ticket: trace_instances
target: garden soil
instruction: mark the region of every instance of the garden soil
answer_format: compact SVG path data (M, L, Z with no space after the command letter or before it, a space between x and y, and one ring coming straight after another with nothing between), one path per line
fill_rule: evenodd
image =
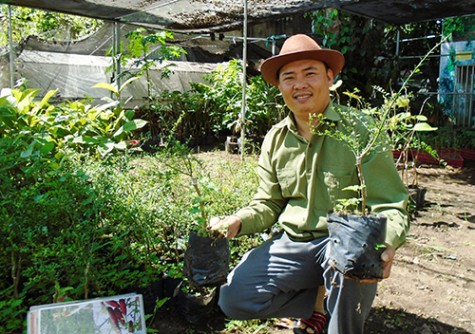
M425 206L418 211L413 220L407 242L397 253L391 276L380 284L372 311L367 321L365 334L398 334L475 333L475 165L460 168L446 168L435 166L419 166L419 185L427 188ZM223 320L218 312L206 329L197 330L195 326L186 323L173 307L164 307L156 316L155 323L161 334L190 333L231 333L223 328ZM289 334L293 331L286 327L287 319L277 319L267 328L267 333ZM239 159L238 155L231 155L219 152L204 154L206 159ZM232 333L251 333L243 329Z

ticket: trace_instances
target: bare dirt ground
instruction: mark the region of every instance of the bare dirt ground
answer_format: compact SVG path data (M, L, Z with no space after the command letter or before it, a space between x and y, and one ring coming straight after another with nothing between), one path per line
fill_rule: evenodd
M475 166L452 169L430 166L420 166L419 171L419 185L427 189L425 206L415 215L406 244L398 250L391 277L380 284L375 302L366 326L366 334L394 334L398 333L421 334L475 333ZM204 331L182 324L179 329L176 325L180 318L164 313L156 318L160 333L168 334L181 333L232 333L225 330L219 325L209 327ZM272 326L264 331L259 331L254 333L267 333L290 334L292 329ZM169 325L174 321L175 327Z
M427 189L425 206L417 213L411 227L408 242L398 251L395 265L391 277L380 284L378 296L375 301L375 311L368 321L368 333L475 333L475 169L470 167L458 169L433 168L419 167L420 185Z
M475 167L465 167L456 169L428 166L422 166L418 169L419 175L419 186L427 188L425 206L418 211L413 220L407 242L397 253L391 276L380 284L372 312L366 324L366 334L422 334L475 333ZM290 329L275 332L283 334L292 333Z

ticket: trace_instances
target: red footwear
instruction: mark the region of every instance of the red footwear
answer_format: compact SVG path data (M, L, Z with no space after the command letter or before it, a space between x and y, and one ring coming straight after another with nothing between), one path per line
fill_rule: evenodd
M327 317L323 314L317 312L313 312L312 316L308 319L300 319L297 324L297 325L293 330L294 334L323 334L325 329L327 325Z

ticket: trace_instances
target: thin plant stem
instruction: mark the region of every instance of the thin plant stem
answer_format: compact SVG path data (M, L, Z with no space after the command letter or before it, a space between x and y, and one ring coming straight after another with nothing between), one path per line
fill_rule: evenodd
M449 36L447 36L430 49L420 61L414 69L404 81L401 87L396 94L391 96L389 105L385 108L384 112L381 116L379 124L375 133L368 144L356 158L357 163L360 164L362 163L363 159L371 150L383 132L385 128L387 118L394 104L398 97L402 95L403 92L406 88L406 86L409 81L422 65L433 51L435 50L448 39ZM360 182L362 189L361 193L362 199L362 212L364 213L366 210L366 198L365 185L364 174L361 174ZM361 166L357 166L358 169L361 169Z
M424 57L420 61L414 69L404 81L401 87L395 95L391 97L390 104L382 115L381 121L375 135L372 139L370 143L366 146L361 155L362 158L368 153L377 140L384 129L386 124L385 123L391 109L398 97L402 95L402 93L406 88L406 86L409 81L430 55L434 51L447 40L449 36L447 36L438 43L426 53Z

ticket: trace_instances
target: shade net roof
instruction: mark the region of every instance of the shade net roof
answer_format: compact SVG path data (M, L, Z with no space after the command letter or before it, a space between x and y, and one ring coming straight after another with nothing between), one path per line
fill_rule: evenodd
M59 1L43 0L0 0L0 3L29 7L119 22L175 31L204 32L216 32L233 30L243 25L243 0L63 0ZM324 8L338 8L349 12L376 19L394 25L451 17L475 14L475 0L362 0L247 0L248 17L248 23L255 23Z

